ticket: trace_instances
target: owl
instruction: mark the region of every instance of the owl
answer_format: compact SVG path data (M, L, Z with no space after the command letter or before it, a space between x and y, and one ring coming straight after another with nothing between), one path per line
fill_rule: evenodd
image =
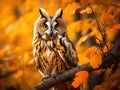
M39 9L40 15L36 21L34 27L34 33L32 45L33 45L34 53L35 60L36 66L42 77L42 78L46 78L54 76L67 70L76 66L77 66L78 60L77 54L75 48L73 44L70 40L67 35L66 28L66 24L62 17L63 12L61 8L57 10L55 15L53 16L49 16L45 9L41 8ZM63 90L67 90L69 89L65 89ZM62 90L61 88L60 90Z

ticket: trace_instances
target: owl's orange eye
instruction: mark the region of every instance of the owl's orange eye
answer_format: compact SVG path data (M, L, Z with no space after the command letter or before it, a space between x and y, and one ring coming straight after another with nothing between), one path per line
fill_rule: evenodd
M55 29L58 29L59 25L57 23L55 26Z
M46 23L45 25L44 23L43 28L47 30L48 29L48 25Z

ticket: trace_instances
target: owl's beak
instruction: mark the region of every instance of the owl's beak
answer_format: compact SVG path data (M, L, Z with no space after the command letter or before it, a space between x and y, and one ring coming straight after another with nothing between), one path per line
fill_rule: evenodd
M54 34L52 30L48 30L50 31L46 31L46 35L47 39L52 40L54 38Z
M53 31L50 32L50 37L54 36L53 35Z
M54 36L53 33L53 31L51 31L49 35L49 39L51 39L52 40Z
M53 29L49 30L51 29L45 31L44 39L49 40L51 40L56 39L57 35L57 31Z

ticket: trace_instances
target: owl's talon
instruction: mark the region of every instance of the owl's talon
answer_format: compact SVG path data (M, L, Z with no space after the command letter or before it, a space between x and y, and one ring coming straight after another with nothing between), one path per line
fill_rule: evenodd
M57 74L52 74L51 76L52 78L56 78Z
M65 71L59 71L59 72L52 74L51 73L51 77L55 78L56 76L63 73Z

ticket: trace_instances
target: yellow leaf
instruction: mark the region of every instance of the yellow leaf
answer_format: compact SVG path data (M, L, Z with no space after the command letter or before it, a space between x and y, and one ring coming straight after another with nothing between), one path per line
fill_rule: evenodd
M69 21L70 19L74 14L76 10L80 7L79 4L80 3L74 2L72 4L68 4L65 8L64 10L63 19L64 17L66 21Z
M87 14L91 14L92 13L92 9L89 7L87 7L86 10Z

